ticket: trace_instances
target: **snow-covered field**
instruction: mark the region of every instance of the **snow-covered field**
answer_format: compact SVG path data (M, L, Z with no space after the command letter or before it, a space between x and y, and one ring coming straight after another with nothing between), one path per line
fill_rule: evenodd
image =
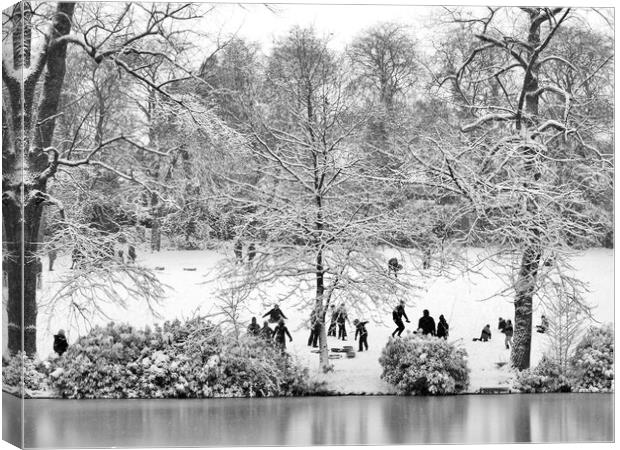
M471 392L481 387L508 384L511 376L506 366L500 370L495 363L509 361L509 350L504 349L503 335L497 331L497 317L514 318L511 294L492 296L505 288L501 281L490 270L479 274L471 274L451 279L441 276L432 277L424 280L422 296L417 292L415 302L407 304L406 311L411 321L407 326L405 333L412 331L424 309L428 309L436 321L442 313L450 325L450 341L458 341L468 352L471 371ZM141 301L131 301L126 309L113 305L105 305L105 311L109 318L96 318L91 322L104 324L110 320L126 322L136 326L141 326L176 318L188 318L196 314L208 314L217 312L215 289L219 282L212 279L214 271L224 258L232 258L232 249L218 251L163 251L159 253L139 252L138 263L153 268L162 266L166 269L156 272L161 281L170 286L166 300L157 308L160 318L155 317ZM343 393L391 393L391 387L380 379L381 369L378 360L382 349L394 328L389 311L394 305L384 305L385 317L383 323L372 321L366 326L369 332L369 351L356 354L355 358L333 360L335 371L325 375L318 372L318 356L306 345L309 333L307 328L308 310L297 310L290 299L281 303L281 308L289 319L287 324L293 336L293 342L289 344L288 350L310 368L313 376L327 381L329 387ZM578 278L590 285L586 300L595 307L593 313L596 320L602 322L613 322L613 250L590 249L571 260ZM43 309L38 316L38 347L41 358L52 353L52 335L60 328L65 328L70 343L86 330L83 323L68 322L68 311L62 307L53 311ZM56 261L54 272L47 272L47 260L44 260L43 285L39 292L41 300L49 299L58 288L57 279L66 273L71 263L69 255L65 255ZM252 301L240 319L247 324L254 315L259 319L269 309L275 298ZM532 355L532 364L536 363L542 355L547 344L545 335L534 333ZM479 336L482 326L490 323L494 338L488 343L472 342L472 338ZM354 330L352 325L347 325L349 336L345 345L356 345L353 340ZM3 315L3 352L6 353L6 311ZM329 347L343 346L343 342L331 337L327 339ZM535 305L535 323L543 312L541 305ZM359 315L352 311L348 314L351 321ZM370 318L370 313L361 315L359 319ZM197 268L187 272L182 268Z

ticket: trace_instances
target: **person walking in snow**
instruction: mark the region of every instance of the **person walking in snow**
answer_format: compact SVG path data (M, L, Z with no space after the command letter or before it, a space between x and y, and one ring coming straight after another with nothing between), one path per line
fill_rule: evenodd
M499 317L498 328L499 331L503 333L504 330L506 326L506 321L501 317Z
M505 335L505 343L506 349L510 349L512 342L511 340L514 332L512 323L510 319L506 321L506 326L503 332Z
M388 260L388 276L392 274L393 273L395 277L396 279L397 277L397 272L401 270L402 270L403 266L399 263L397 258L395 257L394 257Z
M337 320L338 314L336 308L335 310L335 305L332 304L330 307L330 322L328 330L327 336L331 336L336 337L337 333Z
M447 339L447 338L449 334L449 326L443 315L439 315L439 321L437 325L437 337L440 338Z
M473 341L477 341L486 342L491 339L491 331L490 326L488 323L482 330L480 338L474 338Z
M288 319L280 309L279 305L278 304L274 304L273 308L266 313L262 316L263 318L267 316L269 316L269 322L271 323L275 323L279 322L280 319Z
M393 320L397 327L392 334L393 338L396 334L400 337L405 328L405 326L402 320L403 316L408 324L410 322L405 312L404 306L405 304L404 300L401 300L398 305L393 311L392 314Z
M65 332L63 329L60 329L54 337L53 349L60 357L67 351L68 347L68 343L66 339Z
M345 307L344 302L339 307L337 316L338 334L338 339L342 339L343 341L347 341L346 322L348 320L348 316Z
M418 327L419 331L421 329L423 334L426 335L431 334L429 335L435 336L436 332L435 322L433 318L430 316L429 312L426 308L423 312L423 316L419 320Z
M269 326L268 322L264 320L264 324L263 326L260 330L260 334L259 334L261 338L268 342L271 342L273 337L273 331Z
M361 352L365 349L367 352L368 348L367 338L368 334L365 325L369 322L367 321L360 322L357 318L353 322L356 329L355 336L354 340L357 340L359 334L359 344L358 351Z
M290 342L292 342L292 338L287 327L285 325L284 319L280 319L277 325L274 330L274 339L278 348L279 346L283 353L286 349L286 336L288 336Z
M260 325L258 325L256 317L252 317L251 322L251 323L248 327L248 334L252 336L258 336L260 332L261 328Z
M243 244L242 242L239 238L235 243L234 248L234 252L236 260L235 264L242 264L243 262Z
M314 348L318 347L318 343L321 327L321 310L318 306L312 313L310 319L310 335L308 341L308 346L312 346Z

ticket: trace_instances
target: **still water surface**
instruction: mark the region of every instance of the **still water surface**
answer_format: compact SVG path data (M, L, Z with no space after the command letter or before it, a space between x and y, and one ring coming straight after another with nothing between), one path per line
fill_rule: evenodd
M160 446L307 445L452 443L565 442L606 442L614 440L613 415L613 394L524 394L520 395L475 395L440 397L326 397L259 399L157 400L25 400L24 405L25 447L92 447L129 446L152 447ZM19 407L19 400L3 393L3 407ZM3 436L8 425L6 419L8 411L4 409Z

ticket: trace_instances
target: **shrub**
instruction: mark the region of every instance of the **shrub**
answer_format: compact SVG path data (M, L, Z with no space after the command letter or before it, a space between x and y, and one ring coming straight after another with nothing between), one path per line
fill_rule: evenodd
M458 393L467 389L469 382L468 370L466 361L467 355L465 350L447 342L446 340L428 336L411 335L405 338L390 339L383 350L379 361L383 368L382 378L396 387L398 393L408 395L437 395Z
M608 392L613 391L614 377L614 344L613 329L611 325L606 325L602 327L591 328L586 334L576 348L573 356L570 361L570 375L573 391L580 392Z
M167 322L160 328L139 330L127 325L110 324L106 327L97 327L70 347L63 360L63 371L54 381L54 387L62 397L75 398L158 398L247 397L289 395L300 395L320 389L321 385L313 385L308 379L308 373L288 357L261 340L247 337L237 341L222 333L220 329L201 319L194 319L184 323L178 321Z
M522 392L531 393L568 392L571 390L569 380L561 372L560 366L550 358L545 355L536 367L524 370L518 373L515 380L514 387Z
M36 363L34 359L21 352L19 352L7 360L3 360L2 377L3 387L9 391L21 395L26 395L31 391L39 391L47 388L46 375L41 365Z

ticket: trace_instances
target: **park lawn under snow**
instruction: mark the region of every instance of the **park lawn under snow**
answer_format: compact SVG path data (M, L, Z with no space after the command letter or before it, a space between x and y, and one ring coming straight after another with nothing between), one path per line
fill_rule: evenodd
M509 362L509 351L504 348L504 335L497 331L498 316L514 319L511 294L495 295L505 289L502 281L487 268L478 274L469 274L450 279L443 276L429 277L422 282L422 287L407 304L406 311L412 323L406 324L406 334L414 330L423 309L428 309L437 322L440 313L444 315L450 326L450 340L465 347L469 356L470 378L470 391L477 391L480 387L509 386L512 376L506 365L499 369L497 363ZM222 282L213 279L215 271L225 258L232 258L232 248L226 247L219 251L164 251L157 253L139 252L137 263L152 268L165 267L156 273L162 282L170 286L166 300L155 308L160 317L155 317L142 301L130 301L126 310L115 304L107 304L103 307L108 318L93 318L91 324L104 324L110 321L126 322L138 327L168 320L189 318L195 315L213 314L218 312L216 289ZM294 306L295 302L291 299L279 302L288 319L287 324L294 340L288 344L288 351L310 368L311 374L318 379L326 381L329 388L341 393L391 393L393 389L380 378L381 367L378 361L381 351L394 328L391 316L392 305L379 305L375 311L356 312L349 308L349 319L371 320L367 327L369 334L369 351L356 354L356 358L333 359L334 371L327 374L319 373L318 357L307 344L309 309L298 310ZM613 322L613 250L590 249L571 260L579 279L590 284L586 299L594 307L593 317L600 322ZM54 310L42 309L38 316L38 346L40 358L52 354L52 336L60 328L65 329L70 343L86 332L86 323L68 322L68 312L65 305ZM43 285L39 293L43 304L59 287L58 279L68 270L71 262L69 255L64 255L56 261L54 272L47 272L47 260L43 261ZM250 300L240 317L245 327L255 315L262 325L261 316L276 302L278 293L274 292L272 297ZM547 347L546 335L533 333L532 364L536 364ZM347 325L348 339L347 343L328 337L329 348L352 344L357 351L357 343L353 341L354 327ZM478 337L483 326L490 323L494 337L487 343L473 342L472 337ZM3 316L3 351L6 355L6 310ZM535 303L534 322L537 323L543 310ZM196 268L188 272L183 268ZM247 270L239 265L239 271Z

